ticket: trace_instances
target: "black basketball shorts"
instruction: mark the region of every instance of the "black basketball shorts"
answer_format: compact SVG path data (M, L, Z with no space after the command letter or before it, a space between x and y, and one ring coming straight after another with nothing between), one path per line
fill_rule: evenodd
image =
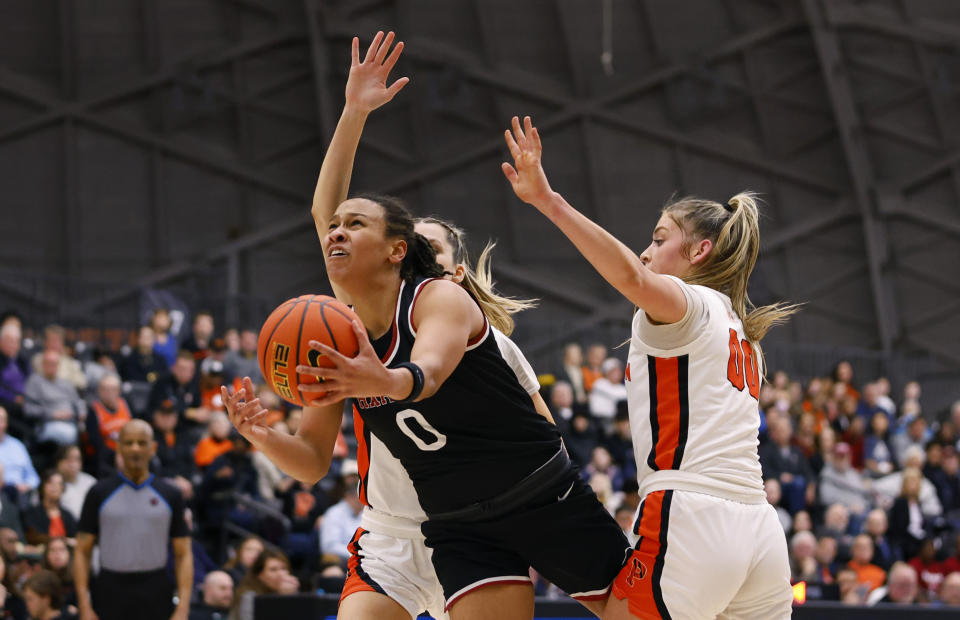
M563 472L546 480L524 481L520 483L527 491L521 499L507 502L510 509L504 513L499 498L486 502L471 514L432 515L422 526L427 545L433 549L432 560L444 592L447 610L463 596L485 585L521 584L530 583L529 570L531 566L545 578L575 598L582 601L606 599L611 584L619 572L631 547L618 525L563 453Z

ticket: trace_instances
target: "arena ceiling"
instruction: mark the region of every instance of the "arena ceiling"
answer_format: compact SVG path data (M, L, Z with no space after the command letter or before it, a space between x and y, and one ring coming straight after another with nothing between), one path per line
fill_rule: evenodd
M766 200L762 252L752 291L755 302L805 301L804 313L770 335L770 345L788 347L858 347L885 361L918 356L936 361L929 371L954 384L960 373L960 43L960 3L950 0L116 0L44 2L9 0L0 4L0 199L5 225L0 230L0 299L41 321L107 325L131 323L144 288L168 288L204 305L222 305L230 322L255 322L279 301L302 292L327 290L308 206L323 151L339 115L352 35L368 42L377 29L395 29L407 45L397 73L413 79L399 97L371 117L357 160L354 189L399 194L419 212L451 218L467 229L477 250L488 237L499 241L494 264L500 287L510 294L541 297L543 306L520 320L518 337L534 355L552 351L567 339L624 333L630 310L543 218L514 198L498 167L506 157L501 134L512 114L532 114L545 140L545 166L554 184L571 202L635 249L646 245L660 205L676 192L724 200L745 187L761 192Z

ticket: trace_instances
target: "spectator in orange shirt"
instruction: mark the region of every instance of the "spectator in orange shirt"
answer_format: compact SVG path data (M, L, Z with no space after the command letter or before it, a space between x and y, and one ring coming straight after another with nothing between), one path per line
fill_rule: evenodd
M210 465L215 459L233 448L233 443L230 437L231 425L225 413L219 411L212 413L208 428L208 434L198 442L195 452L195 463L202 469Z
M582 371L583 375L583 384L584 390L588 393L592 390L594 382L598 379L603 376L602 365L607 358L607 348L601 344L597 343L591 345L587 350L586 359L587 365L583 367Z
M856 537L851 548L852 558L847 566L857 573L857 582L863 584L868 584L871 591L883 585L886 580L886 572L880 567L870 563L874 552L874 547L872 539L868 535L862 534Z

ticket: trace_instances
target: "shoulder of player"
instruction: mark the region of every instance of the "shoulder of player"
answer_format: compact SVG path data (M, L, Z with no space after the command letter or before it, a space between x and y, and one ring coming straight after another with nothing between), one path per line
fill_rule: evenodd
M470 305L474 305L470 296L459 284L440 278L424 282L415 296L413 310L414 314L420 314L423 309L434 311L439 309L452 310L459 306L466 308Z

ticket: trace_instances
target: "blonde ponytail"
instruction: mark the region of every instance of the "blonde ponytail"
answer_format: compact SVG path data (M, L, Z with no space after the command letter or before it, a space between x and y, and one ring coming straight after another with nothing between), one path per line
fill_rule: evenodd
M537 299L519 299L500 295L494 288L491 266L492 251L497 244L488 241L478 260L476 267L471 266L466 244L466 234L462 229L443 219L432 217L418 219L418 223L428 223L440 225L447 233L447 239L453 249L453 259L455 264L462 265L466 274L460 284L474 296L491 325L507 336L512 334L515 324L511 315L537 306Z
M662 213L669 215L685 233L684 251L688 251L694 242L704 239L713 241L713 248L704 263L698 266L684 278L687 283L707 286L728 295L734 311L743 323L747 338L756 345L773 326L783 323L800 308L796 304L780 303L756 307L750 301L747 291L748 282L759 254L760 245L758 200L755 193L744 191L732 197L725 206L715 202L689 197L680 199L665 206Z

